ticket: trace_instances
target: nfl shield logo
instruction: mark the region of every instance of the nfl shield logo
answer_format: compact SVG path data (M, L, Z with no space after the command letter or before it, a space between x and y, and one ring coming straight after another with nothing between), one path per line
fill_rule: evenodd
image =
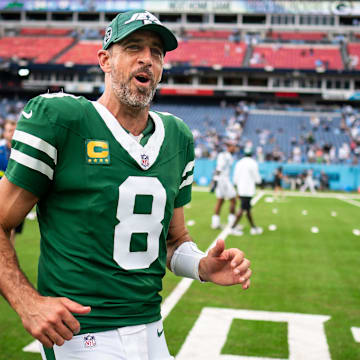
M149 156L145 154L142 154L141 157L141 163L142 167L147 168L149 165Z
M96 346L96 343L95 336L90 334L86 334L88 335L84 336L84 347L87 348L92 348Z

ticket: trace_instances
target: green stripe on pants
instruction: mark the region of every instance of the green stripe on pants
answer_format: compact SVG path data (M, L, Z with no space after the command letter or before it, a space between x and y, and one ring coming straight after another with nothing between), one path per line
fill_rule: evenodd
M55 354L53 348L48 348L44 346L43 347L46 359L47 360L56 360Z

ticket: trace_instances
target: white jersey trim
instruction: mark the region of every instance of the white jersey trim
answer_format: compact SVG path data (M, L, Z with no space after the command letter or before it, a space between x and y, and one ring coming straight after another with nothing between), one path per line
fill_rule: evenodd
M155 162L158 156L165 137L165 131L163 123L160 117L155 113L151 111L149 113L155 124L155 130L144 147L140 144L131 136L126 132L117 120L106 107L95 101L92 103L95 108L104 121L106 125L117 141L129 154L138 164L142 170L148 170Z
M49 166L43 162L37 159L23 153L15 149L11 149L10 159L11 159L22 165L37 171L45 175L51 180L53 179L54 170Z
M179 188L179 190L188 185L192 184L193 180L193 175L191 175L182 182Z
M14 140L19 141L34 148L43 152L47 154L54 162L56 166L57 160L57 149L52 145L38 137L32 135L20 130L15 130L13 137Z
M192 161L190 161L186 166L183 172L182 176L184 177L186 174L188 172L192 170L193 170L195 162L194 160Z

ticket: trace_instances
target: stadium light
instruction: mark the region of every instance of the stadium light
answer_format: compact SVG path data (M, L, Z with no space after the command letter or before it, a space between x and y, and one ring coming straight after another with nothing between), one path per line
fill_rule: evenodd
M221 64L215 64L212 66L213 70L219 70L217 71L222 70L222 68L223 68Z
M20 68L18 71L18 75L22 77L25 77L29 75L30 74L30 70L27 68Z

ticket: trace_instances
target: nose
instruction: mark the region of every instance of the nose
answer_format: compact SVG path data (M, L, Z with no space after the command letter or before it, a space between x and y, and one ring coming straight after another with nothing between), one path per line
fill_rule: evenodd
M151 49L149 46L145 46L139 54L138 60L139 64L149 66L153 65L152 64L152 56Z

